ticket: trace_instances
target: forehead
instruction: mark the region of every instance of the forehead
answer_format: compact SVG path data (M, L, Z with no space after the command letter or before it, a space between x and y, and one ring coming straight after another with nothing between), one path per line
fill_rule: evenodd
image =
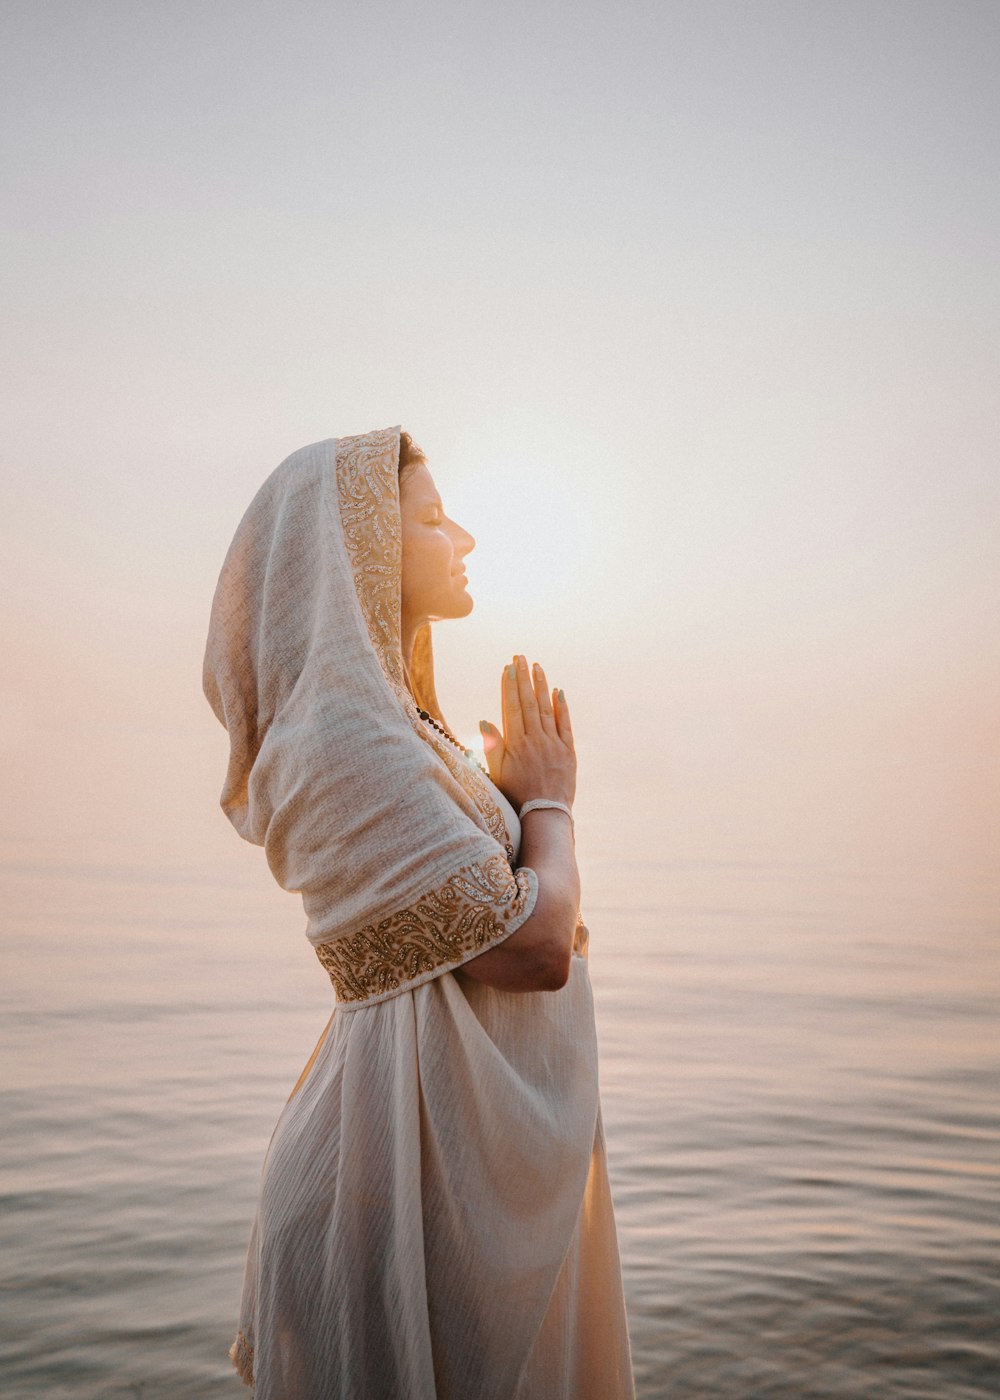
M406 472L400 486L401 503L410 509L417 509L429 505L441 506L441 499L426 463L419 462Z

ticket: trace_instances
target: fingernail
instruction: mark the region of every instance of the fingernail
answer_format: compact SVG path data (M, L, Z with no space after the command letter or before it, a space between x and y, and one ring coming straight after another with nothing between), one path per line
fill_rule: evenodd
M506 667L508 678L514 679L516 675L516 671L514 663L511 663Z
M559 688L557 692L558 698L561 702L565 702L565 697L563 689Z

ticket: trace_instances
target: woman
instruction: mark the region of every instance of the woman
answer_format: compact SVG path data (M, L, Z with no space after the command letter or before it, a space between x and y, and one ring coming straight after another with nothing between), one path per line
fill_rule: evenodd
M264 1163L248 1253L234 1364L260 1400L630 1400L634 1386L598 1091L596 1036L571 818L576 766L568 705L520 656L501 678L502 728L484 727L490 774L474 763L446 726L435 692L430 622L472 611L462 560L475 541L445 514L422 452L396 427L304 447L273 471L247 510L226 556L213 603L204 672L205 694L230 736L230 761L220 803L241 836L262 846L278 883L303 895L309 938L336 991L335 1011L276 1125Z

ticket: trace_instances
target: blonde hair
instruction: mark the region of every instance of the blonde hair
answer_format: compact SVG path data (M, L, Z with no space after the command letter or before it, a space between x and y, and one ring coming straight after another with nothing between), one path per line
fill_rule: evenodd
M427 459L425 453L414 441L408 432L400 431L400 442L398 476L401 483L404 478L406 472L421 463L425 463Z

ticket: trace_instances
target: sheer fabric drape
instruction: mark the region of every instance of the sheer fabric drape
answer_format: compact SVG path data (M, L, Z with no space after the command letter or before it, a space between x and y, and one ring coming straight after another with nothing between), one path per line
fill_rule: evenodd
M587 959L584 951L573 956L569 983L557 993L506 994L451 973L371 1008L335 1015L311 1069L281 1115L266 1156L247 1264L241 1323L244 1379L255 1377L257 1400L397 1400L401 1397L453 1400L626 1400L634 1395L620 1266L597 1085L597 1053Z

